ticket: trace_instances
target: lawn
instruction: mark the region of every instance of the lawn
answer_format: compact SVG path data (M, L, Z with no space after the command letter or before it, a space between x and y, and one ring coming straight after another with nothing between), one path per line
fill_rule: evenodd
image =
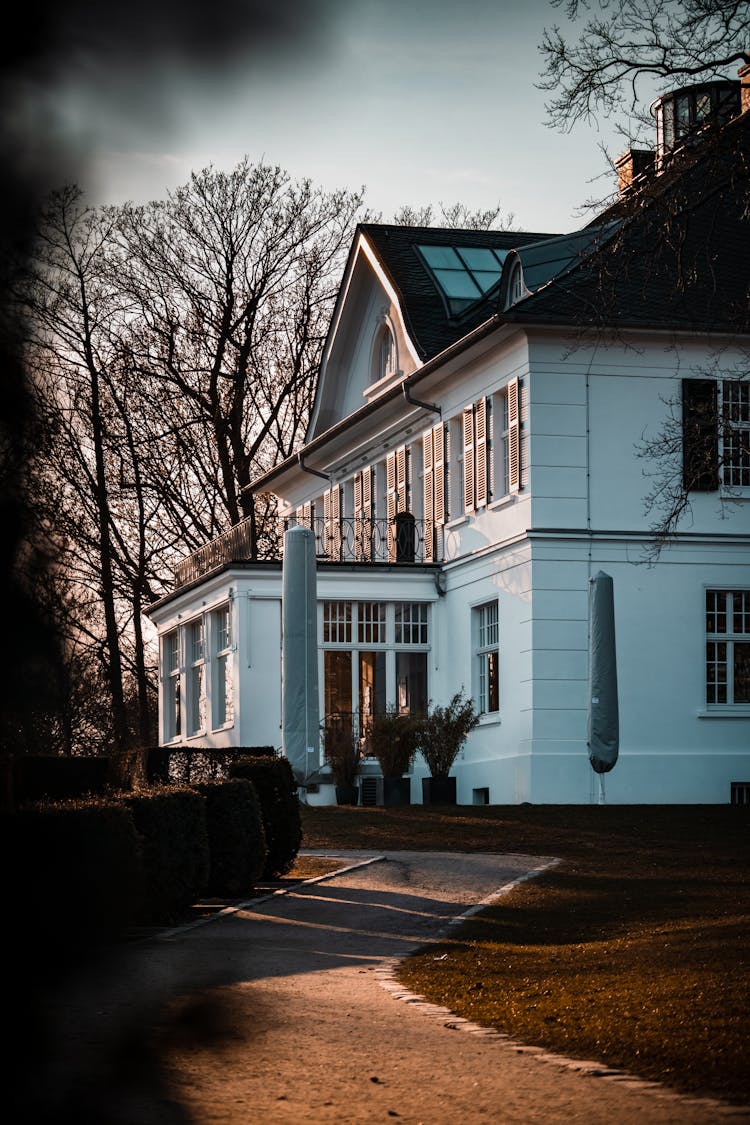
M540 1045L575 1058L595 1059L688 1092L704 1094L739 1103L750 1102L747 1032L750 968L749 806L601 806L597 805L428 808L303 808L304 846L517 853L558 857L564 862L535 881L522 884L509 895L464 924L440 949L432 947L406 960L399 974L410 989L476 1022L495 1027L528 1044Z

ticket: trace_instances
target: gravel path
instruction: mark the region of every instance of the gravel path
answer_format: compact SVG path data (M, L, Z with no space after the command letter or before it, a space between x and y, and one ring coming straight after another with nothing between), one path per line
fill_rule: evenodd
M551 861L537 856L395 852L345 853L352 866L347 871L244 906L206 924L193 925L118 949L112 958L49 999L48 1019L58 1046L35 1094L32 1121L73 1120L118 1125L236 1125L259 1122L360 1124L393 1121L417 1125L470 1125L475 1122L653 1125L708 1125L726 1119L750 1121L750 1112L677 1096L665 1089L550 1056L480 1029L404 992L391 976L398 959L416 946L436 939L467 909Z

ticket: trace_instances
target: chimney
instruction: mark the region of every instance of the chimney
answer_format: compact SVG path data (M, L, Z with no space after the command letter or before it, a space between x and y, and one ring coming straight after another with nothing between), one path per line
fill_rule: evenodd
M750 110L750 63L746 63L738 72L738 77L741 83L740 92L741 101L740 108L740 112L744 113Z
M653 173L655 164L655 154L652 150L642 149L629 149L615 161L615 166L618 176L618 189L621 196L634 185L638 187Z

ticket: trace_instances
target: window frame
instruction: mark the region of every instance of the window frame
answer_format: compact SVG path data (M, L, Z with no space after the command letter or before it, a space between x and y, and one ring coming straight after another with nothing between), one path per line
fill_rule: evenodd
M721 587L711 586L704 589L704 681L706 710L712 712L731 712L739 710L745 713L750 705L750 679L746 689L747 699L736 699L736 646L742 645L750 649L750 588L733 586ZM738 616L742 621L743 628L736 628ZM720 671L723 667L725 679L720 679ZM718 628L723 617L725 628ZM721 694L726 695L724 699L718 698Z
M472 607L474 661L477 708L479 715L486 719L498 718L500 711L500 686L499 667L500 645L500 618L498 597L477 604ZM485 619L489 611L494 611L492 620ZM490 706L494 702L496 706Z

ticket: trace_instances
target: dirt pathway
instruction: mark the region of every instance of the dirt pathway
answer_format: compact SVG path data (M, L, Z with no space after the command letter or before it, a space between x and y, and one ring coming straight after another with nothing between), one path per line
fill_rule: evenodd
M727 1110L714 1103L679 1098L662 1089L594 1075L598 1068L576 1070L490 1034L481 1034L437 1008L403 1000L390 975L396 961L415 946L436 939L456 917L503 886L528 875L547 861L533 857L387 852L385 858L230 913L217 920L119 950L117 957L50 1001L50 1015L60 1047L44 1082L54 1099L39 1091L39 1107L58 1122L74 1111L78 1120L143 1125L236 1125L259 1122L364 1124L394 1120L414 1125L470 1125L475 1122L653 1125L707 1125L725 1117L750 1121L750 1113ZM349 853L352 862L368 859L368 853Z

